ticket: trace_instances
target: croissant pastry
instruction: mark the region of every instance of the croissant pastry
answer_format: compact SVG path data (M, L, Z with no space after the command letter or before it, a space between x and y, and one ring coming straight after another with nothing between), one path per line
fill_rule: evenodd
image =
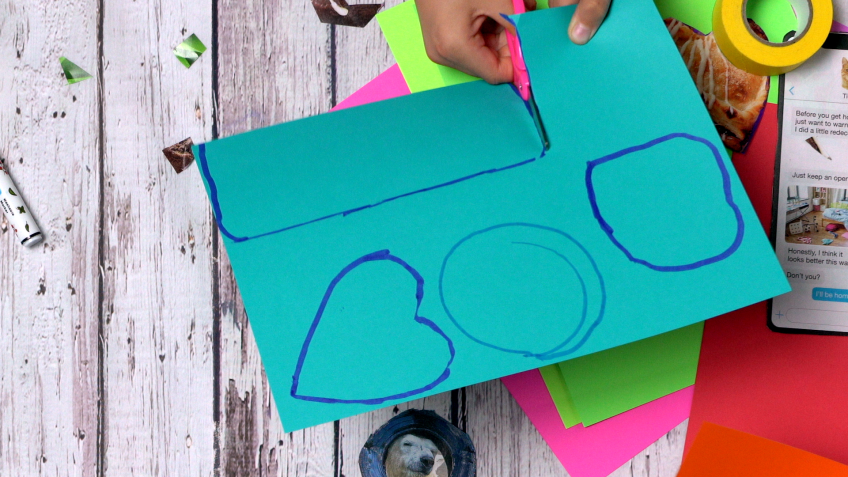
M769 84L769 77L753 75L736 67L725 58L715 41L713 34L703 35L687 25L670 17L665 22L692 76L725 146L737 152L744 152L757 125L768 96ZM765 34L753 21L749 21L753 31L766 40Z
M842 85L844 89L848 89L848 59L844 58L842 60Z

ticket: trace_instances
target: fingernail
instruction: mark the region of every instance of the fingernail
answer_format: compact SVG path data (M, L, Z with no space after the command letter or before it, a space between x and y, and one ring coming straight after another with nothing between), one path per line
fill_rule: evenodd
M572 40L576 43L580 44L584 44L588 42L593 34L592 30L588 27L581 23L577 23L572 32Z

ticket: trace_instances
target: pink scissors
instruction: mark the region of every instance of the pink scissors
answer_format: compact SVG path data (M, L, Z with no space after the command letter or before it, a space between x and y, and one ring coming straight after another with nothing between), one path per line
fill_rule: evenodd
M538 108L531 92L529 73L528 73L517 32L513 33L510 29L506 30L507 41L513 65L513 83L517 89L520 96L528 105L534 120L537 130L546 150L550 148L548 137L540 117ZM523 0L513 0L514 12L516 14L526 13L526 9Z

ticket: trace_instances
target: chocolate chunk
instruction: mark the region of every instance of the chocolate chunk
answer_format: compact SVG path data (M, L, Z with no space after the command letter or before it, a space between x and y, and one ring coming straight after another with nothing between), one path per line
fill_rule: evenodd
M191 137L162 150L165 156L174 168L177 173L180 173L195 161L191 148L193 144Z
M365 27L383 6L383 4L372 4L348 5L345 0L312 0L313 5L320 21L324 23L346 26Z

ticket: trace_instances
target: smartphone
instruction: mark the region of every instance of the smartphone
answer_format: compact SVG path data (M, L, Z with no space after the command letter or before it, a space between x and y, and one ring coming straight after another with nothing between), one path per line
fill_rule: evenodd
M833 334L848 335L848 34L831 33L820 51L800 67L780 77L778 109L779 121L779 139L776 159L772 235L776 253L792 286L792 292L771 299L768 325L775 331L794 333Z

